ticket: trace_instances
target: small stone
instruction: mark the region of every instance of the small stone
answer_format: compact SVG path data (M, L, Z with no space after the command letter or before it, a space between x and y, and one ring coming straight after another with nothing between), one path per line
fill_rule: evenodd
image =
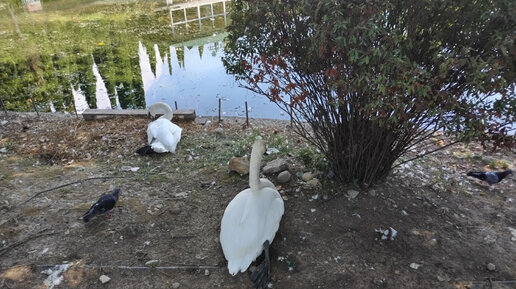
M236 172L241 175L241 176L246 175L249 173L249 161L247 157L232 157L229 162L229 170L232 171Z
M291 178L291 176L290 172L288 170L280 172L277 178L277 181L280 183L285 183L289 182Z
M422 264L412 263L408 266L411 268L417 270L421 265Z
M225 138L225 136L224 129L221 127L217 127L217 128L212 131L215 133L215 134L217 138Z
M311 181L309 180L313 179L313 176L311 172L305 172L301 177L302 180L306 182Z
M181 193L176 193L174 196L178 198L186 198L188 197L188 193L186 192L179 192Z
M9 122L5 120L4 120L0 122L0 125L4 126L5 125Z
M205 269L204 274L205 276L209 276L210 275L210 271L207 269Z
M159 260L153 259L155 260L150 260L145 263L146 266L153 267L157 266L159 264Z
M0 153L7 153L7 148L3 147L1 148L0 149Z
M106 275L101 275L99 278L100 282L103 284L109 283L108 282L112 279Z
M172 284L172 288L176 289L180 287L180 283L179 282L175 282Z
M496 266L492 263L488 263L487 266L487 270L491 271L495 271L496 270Z
M286 160L279 158L269 162L264 166L263 171L264 174L268 174L277 173L283 171L288 170L288 164Z
M359 192L355 190L348 190L347 192L348 200L350 200L356 198L359 194Z
M316 178L314 178L310 180L307 182L307 186L308 185L312 187L316 187L320 185L320 183L318 179Z

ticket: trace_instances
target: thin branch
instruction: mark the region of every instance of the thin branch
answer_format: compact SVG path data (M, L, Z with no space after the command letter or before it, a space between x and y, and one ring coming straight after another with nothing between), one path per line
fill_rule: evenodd
M391 168L392 169L393 169L404 164L415 160L421 158L425 156L436 152L449 147L456 144L462 142L458 140L456 141L455 141L443 146L431 151L426 152L423 154L417 155L414 157L399 163Z
M15 207L17 207L23 205L28 202L40 195L47 192L62 188L68 186L81 183L86 181L102 179L118 178L122 178L124 177L110 176L104 176L100 177L91 177L72 182L61 185L41 191L40 191L36 193L28 199L22 202Z
M90 265L83 265L78 267L93 269L110 269L133 270L148 270L152 269L165 270L173 270L194 269L217 269L224 268L219 266L213 265L205 265L183 264L178 264L167 266L135 266L113 265L97 265L94 264ZM43 264L41 265L32 265L38 267L42 267L44 268L57 266L52 264Z
M28 237L22 240L12 244L4 248L0 249L0 256L1 256L9 251L14 248L19 246L32 240L43 236L47 236L56 234L56 232L50 232L44 233L48 228L40 231L36 234Z

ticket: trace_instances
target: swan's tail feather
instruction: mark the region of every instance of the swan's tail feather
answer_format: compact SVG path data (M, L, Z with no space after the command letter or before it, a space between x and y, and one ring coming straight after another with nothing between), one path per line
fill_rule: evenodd
M146 146L139 148L136 152L140 155L147 155L151 154L156 153L152 148L151 145L146 145Z
M261 264L259 264L255 270L249 274L249 277L256 289L263 289L267 288L270 281L270 269L269 246L269 241L265 241L263 245L265 256L265 258Z

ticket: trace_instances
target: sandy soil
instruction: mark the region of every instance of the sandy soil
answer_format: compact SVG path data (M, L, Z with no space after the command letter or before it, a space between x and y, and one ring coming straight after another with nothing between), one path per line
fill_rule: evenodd
M310 186L298 177L307 170L294 155L293 151L306 145L290 132L286 123L251 119L251 128L244 128L242 120L228 119L222 124L223 131L214 131L219 125L215 122L179 123L185 129L177 153L145 157L136 155L134 151L145 143L147 119L139 118L86 121L62 114L12 114L0 116L0 288L253 288L246 274L229 275L218 239L220 222L225 207L236 194L247 186L247 177L227 171L229 157L249 153L253 138L259 134L279 148L281 153L267 156L262 164L279 157L288 160L293 179L278 188L285 200L285 214L272 246L272 288L516 288L516 179L514 175L491 188L464 174L471 169L489 169L486 165L515 168L516 151L489 153L476 144L456 146L395 170L385 183L363 190L354 198L348 197L348 188L327 182L320 186ZM122 187L121 197L111 218L98 218L85 225L80 218L96 199L115 186ZM394 240L380 241L374 230L390 228L398 231ZM99 280L102 274L112 279L104 285ZM51 271L55 276L55 285L49 283ZM276 174L267 177L276 183ZM145 264L156 259L154 267Z

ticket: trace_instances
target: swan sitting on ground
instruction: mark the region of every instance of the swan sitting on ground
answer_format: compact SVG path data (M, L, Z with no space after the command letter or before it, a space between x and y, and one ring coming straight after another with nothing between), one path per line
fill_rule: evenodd
M238 193L228 205L224 213L221 224L220 240L225 257L228 261L229 274L236 275L239 271L245 272L253 261L264 251L266 259L249 275L256 288L266 288L270 279L270 270L269 247L273 240L278 229L284 210L283 200L272 182L266 179L259 179L260 165L262 157L265 151L265 142L259 139L253 145L251 155L249 177L249 188Z
M169 105L165 103L159 102L151 105L148 109L149 116L153 119L159 113L163 113L163 115L149 124L147 129L148 145L145 146L137 150L138 154L142 155L154 153L163 153L168 152L175 153L176 148L181 138L182 129L178 126L172 123L173 112Z

